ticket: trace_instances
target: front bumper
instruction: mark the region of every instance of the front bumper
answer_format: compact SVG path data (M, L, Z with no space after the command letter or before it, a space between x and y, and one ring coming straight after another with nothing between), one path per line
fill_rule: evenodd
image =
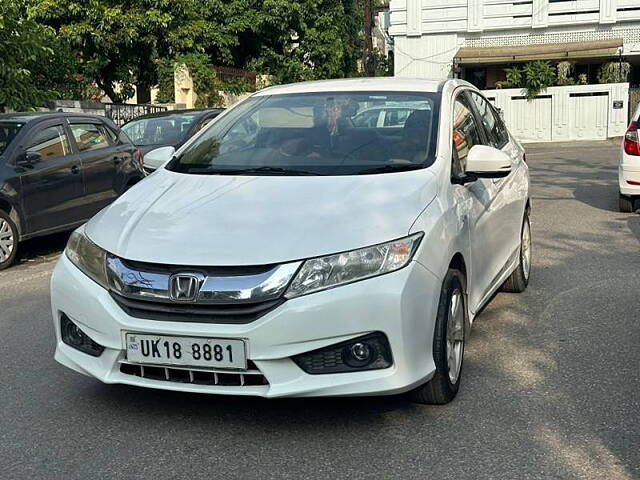
M271 397L369 395L393 394L409 390L429 380L435 371L432 350L434 325L442 282L415 260L397 272L289 300L252 323L244 325L188 323L146 320L128 316L114 301L108 292L87 277L63 255L55 268L51 283L52 308L56 338L55 359L65 366L106 383L117 383L178 391ZM120 372L120 362L125 360L125 336L126 332L173 335L247 339L247 354L268 381L268 385L225 386L221 385L201 385L143 378ZM304 372L290 357L376 331L384 333L390 342L394 365L385 369L333 374L310 375ZM95 341L106 348L100 357L91 357L61 342L59 318L64 313Z

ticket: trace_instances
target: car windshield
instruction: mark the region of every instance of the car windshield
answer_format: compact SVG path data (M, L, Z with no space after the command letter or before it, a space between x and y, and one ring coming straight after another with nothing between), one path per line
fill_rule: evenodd
M196 114L176 114L135 120L126 124L122 128L136 146L155 145L172 145L180 143L185 137L198 117Z
M348 175L391 172L424 168L434 162L440 94L434 93L360 92L339 93L334 92L307 93L251 97L221 117L168 165L167 169L181 173L247 175ZM393 121L362 121L363 116L369 118L371 111L374 116L394 112Z
M0 155L2 155L13 139L17 134L23 125L22 123L12 122L0 122Z

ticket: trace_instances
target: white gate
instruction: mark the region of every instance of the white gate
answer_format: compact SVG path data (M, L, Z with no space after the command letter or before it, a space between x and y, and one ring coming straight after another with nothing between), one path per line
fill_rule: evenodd
M590 139L607 139L607 134L608 116L609 110L608 106L609 102L608 92L596 92L596 94L588 94L574 93L569 95L570 119L570 130L571 140Z
M550 142L552 139L552 96L542 96L530 101L520 95L515 97L511 97L510 108L505 111L505 120L511 132L514 136L522 141L529 142Z
M613 84L555 87L549 88L533 100L527 100L524 96L524 91L520 89L491 90L483 92L491 102L503 111L505 122L514 136L524 142L539 142L585 140L597 140L624 135L627 127L628 95L628 84Z

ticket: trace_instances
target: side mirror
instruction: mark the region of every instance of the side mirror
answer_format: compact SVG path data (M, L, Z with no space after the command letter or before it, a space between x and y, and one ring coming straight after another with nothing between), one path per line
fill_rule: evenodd
M39 152L33 151L26 151L17 161L17 165L25 167L31 167L36 164L42 161L42 156Z
M493 147L482 145L475 145L470 150L467 158L466 171L466 175L481 178L499 178L506 177L511 171L511 158L503 152Z
M174 147L169 146L167 147L163 147L157 148L151 151L145 155L143 159L143 163L145 170L151 172L156 170L161 167L169 161L172 157L176 151Z

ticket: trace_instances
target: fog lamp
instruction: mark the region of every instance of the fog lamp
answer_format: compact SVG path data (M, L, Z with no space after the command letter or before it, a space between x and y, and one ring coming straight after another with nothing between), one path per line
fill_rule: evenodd
M103 352L105 348L94 341L88 336L74 323L64 314L61 314L60 324L62 341L73 348L87 354L98 358Z
M353 344L345 350L344 355L344 359L347 364L351 366L358 367L363 366L367 364L371 361L373 357L372 352L372 348L366 343L358 342Z
M294 362L307 373L314 374L341 373L368 370L383 369L391 366L393 362L390 346L386 336L381 332L375 332L357 338L298 355L293 358Z

